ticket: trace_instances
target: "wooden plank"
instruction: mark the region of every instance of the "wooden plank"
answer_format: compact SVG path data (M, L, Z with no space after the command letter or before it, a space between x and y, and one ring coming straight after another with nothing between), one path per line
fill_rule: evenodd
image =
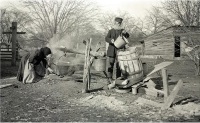
M154 70L147 75L148 76L162 69L163 68L164 68L172 64L174 62L163 62L154 66Z
M14 85L12 84L6 84L4 85L0 85L0 89Z
M82 93L86 93L88 90L88 86L87 83L88 85L86 76L87 70L87 63L88 55L87 50L88 52L88 46L89 42L87 41L86 40L86 45L85 54L85 58L84 69L83 80L83 84Z
M136 103L150 105L156 107L162 107L164 105L162 103L154 102L154 101L143 98L139 97L136 101Z
M12 32L3 32L3 34L12 34ZM27 32L17 32L17 34L25 34Z
M12 57L0 57L2 59L12 59Z
M168 97L164 103L163 107L162 105L162 110L165 109L169 108L173 102L175 98L178 93L178 92L182 86L183 85L183 81L181 80L179 80L177 84L174 88L171 93Z
M173 48L168 48L168 49L166 48L165 49L161 49L162 47L159 48L157 47L156 49L155 47L144 50L149 53L148 54L153 54L156 55L157 54L159 55L160 54L160 55L163 55L163 54L169 54L169 53L173 53L171 50L173 50ZM164 46L163 46L164 47Z
M26 32L17 32L17 34L26 34Z
M3 34L12 34L12 32L3 32Z
M144 76L146 76L148 72L148 68L146 63L142 63L143 73Z
M134 66L132 60L130 60L129 62L128 60L129 72L132 73L134 72ZM131 59L131 55L127 55L127 58L130 59Z
M7 49L12 50L12 47L8 46L10 47L1 47L0 49L6 49L9 50ZM18 49L19 49L19 47L15 47ZM2 46L2 45L1 44L1 46Z
M156 89L149 88L151 89L145 88L145 91L146 95L157 97L158 97L158 92L156 90Z
M168 69L164 68L162 70L162 79L163 83L164 95L164 99L166 102L166 100L169 95L168 79L167 70Z
M90 87L91 76L90 73L91 62L90 61L91 59L90 55L91 43L92 39L90 37L89 41L86 42L85 57L84 71L83 78L83 86L82 93L87 93L89 91Z
M12 52L2 52L1 50L0 54L2 55L7 54L5 55L10 55L8 54L12 55Z
M90 60L94 58L91 58L90 54L91 44L92 39L90 37L89 41L87 55L88 53L87 64L87 82L88 82L87 86L88 84L87 88L88 86L87 90L91 89L90 88L91 81L91 77L90 70L91 64Z
M196 57L196 74L197 76L200 75L200 59Z
M125 71L129 73L129 70L128 61L124 61L124 65ZM127 59L127 56L126 55L122 56L126 59ZM116 67L115 68L116 70ZM116 75L116 72L115 73Z
M157 39L153 39L147 42L145 42L145 46L148 45L154 44L152 43L154 42L155 43L156 41L156 44L163 45L168 44L172 44L173 43L173 39L172 41L173 38L167 39L165 38L159 38Z
M0 57L2 59L12 59L12 57Z
M155 36L152 38L146 39L145 41L149 42L153 40L157 40L155 39L160 40L158 39L167 40L173 38L173 36L171 35L166 35L164 36Z
M12 54L0 54L1 57L12 57Z
M12 63L11 61L12 66L16 66L16 49L17 35L17 22L12 22L12 40L11 38L12 42Z
M152 39L159 38L164 38L164 39L172 37L171 34L174 34L171 32L166 32L164 33L158 33L152 36L145 39L145 42L147 40L148 41Z

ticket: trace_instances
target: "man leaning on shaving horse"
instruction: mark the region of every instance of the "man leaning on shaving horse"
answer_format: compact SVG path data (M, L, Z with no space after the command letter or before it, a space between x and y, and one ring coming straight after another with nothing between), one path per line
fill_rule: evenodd
M109 80L107 84L110 84L111 83L113 79L112 80L113 70L114 64L116 60L117 50L118 50L114 45L114 43L119 36L121 35L125 37L126 38L130 37L129 36L129 35L122 27L122 23L123 19L118 17L116 17L114 21L114 24L112 29L110 30L109 31L105 39L106 42L110 44L109 45L107 51L108 63L109 61L108 65L108 69L107 72ZM119 67L119 65L116 61L116 78L120 77L121 75L121 71ZM123 47L122 49L124 49Z

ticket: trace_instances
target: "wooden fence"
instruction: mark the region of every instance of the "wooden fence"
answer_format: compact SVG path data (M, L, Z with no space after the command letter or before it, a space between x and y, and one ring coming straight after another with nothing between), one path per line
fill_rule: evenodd
M1 48L0 51L0 59L3 60L11 60L12 58L12 48ZM20 59L18 49L17 47L16 52L16 58L17 60Z

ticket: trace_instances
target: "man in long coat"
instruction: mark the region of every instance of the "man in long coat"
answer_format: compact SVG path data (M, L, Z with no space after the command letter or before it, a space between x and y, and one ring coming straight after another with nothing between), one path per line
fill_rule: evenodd
M119 36L121 35L125 37L126 38L130 37L129 36L129 35L122 27L122 23L123 19L118 17L117 16L114 20L114 25L112 29L110 30L109 31L105 39L106 42L110 44L109 45L107 51L108 62L108 67L107 74L110 81L107 83L110 84L112 82L113 78L112 79L113 71L114 63L116 62L117 52L118 49L115 47L114 43ZM119 65L120 64L116 63L116 78L117 78L121 76L121 71L119 67Z

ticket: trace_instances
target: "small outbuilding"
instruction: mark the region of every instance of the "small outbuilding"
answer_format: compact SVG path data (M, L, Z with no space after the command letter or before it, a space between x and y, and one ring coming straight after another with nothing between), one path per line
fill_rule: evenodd
M200 27L194 26L187 27L185 26L172 26L156 33L157 34L150 35L145 38L144 39L144 55L151 56L162 56L163 58L170 59L180 59L185 57L186 55L182 46L183 44L183 42L193 43L193 45L200 45Z

